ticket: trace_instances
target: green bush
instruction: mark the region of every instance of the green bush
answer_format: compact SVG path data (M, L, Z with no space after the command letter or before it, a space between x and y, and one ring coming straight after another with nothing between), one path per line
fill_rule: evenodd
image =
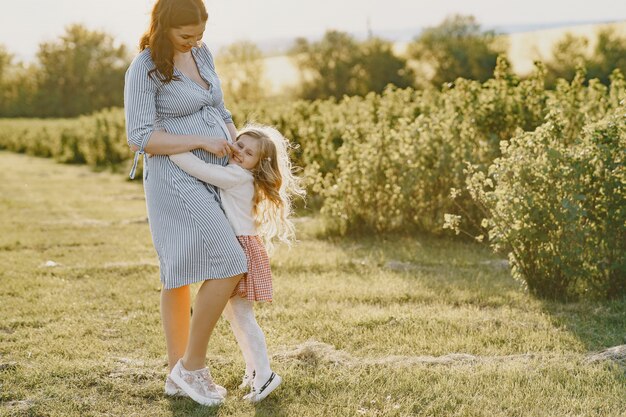
M468 188L473 196L485 209L488 215L483 224L487 227L490 241L494 248L508 250L514 276L524 282L530 291L541 296L558 299L592 298L613 298L626 296L626 106L622 105L599 121L586 124L576 135L570 137L571 121L561 108L553 109L546 123L535 131L520 134L502 143L502 155L491 165L487 174L469 168Z
M344 128L343 144L338 150L338 166L322 193L324 200L323 212L337 221L339 227L345 231L394 231L420 224L424 219L420 215L425 206L419 204L419 190L415 186L424 184L423 175L435 177L436 173L422 147L437 146L433 143L419 143L414 140L424 120L429 120L426 115L432 110L424 103L433 104L424 98L429 94L408 89L402 90L388 88L381 96L370 94L364 100L370 111L352 119Z
M365 100L373 110L368 117L352 117L354 123L346 124L343 145L338 149L339 161L333 179L323 190L324 202L323 211L337 221L340 229L346 231L396 231L419 230L441 234L444 214L459 206L465 215L474 223L479 223L482 214L468 195L460 196L455 203L448 198L451 189L464 187L466 177L464 170L468 162L486 169L500 153L499 146L500 141L511 137L517 129L533 129L542 123L547 111L548 94L543 87L544 70L540 65L533 76L521 82L510 71L507 61L500 58L494 79L482 83L461 79L438 92L387 89L381 96L369 95Z
M60 162L65 163L87 164L96 168L115 167L130 159L132 155L126 143L124 116L121 108L103 110L89 116L67 119L3 119L0 123L0 149L4 149L36 156L51 157Z

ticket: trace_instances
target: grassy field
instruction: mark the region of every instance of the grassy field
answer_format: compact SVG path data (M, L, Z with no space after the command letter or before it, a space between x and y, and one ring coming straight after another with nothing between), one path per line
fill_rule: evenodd
M166 372L165 348L160 325L158 265L149 234L141 185L114 174L92 172L88 168L55 164L50 160L0 152L0 415L14 416L456 416L626 416L626 374L623 360L592 361L589 353L626 343L626 302L556 304L531 298L514 282L500 260L481 247L420 236L356 239L323 238L323 225L314 217L299 220L301 242L291 250L281 249L273 258L276 291L274 304L258 306L258 318L266 333L275 370L284 377L284 385L256 408L239 400L243 393L236 389L244 366L228 325L221 320L210 344L208 362L217 381L229 388L229 398L221 408L205 408L185 399L168 399L161 393Z

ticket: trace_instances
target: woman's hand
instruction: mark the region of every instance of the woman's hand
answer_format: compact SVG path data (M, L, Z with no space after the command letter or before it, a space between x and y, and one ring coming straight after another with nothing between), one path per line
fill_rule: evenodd
M221 158L228 155L228 156L232 153L232 149L230 143L223 138L209 137L203 137L203 143L201 148L209 152L214 154L218 157Z

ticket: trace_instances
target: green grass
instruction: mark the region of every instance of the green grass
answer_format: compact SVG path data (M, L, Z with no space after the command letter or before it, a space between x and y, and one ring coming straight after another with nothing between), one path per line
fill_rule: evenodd
M0 415L33 416L498 416L615 416L626 415L626 372L617 362L587 362L587 353L626 343L626 302L560 304L538 300L525 293L484 247L423 236L351 239L325 238L321 221L315 217L299 221L301 242L291 249L281 248L271 259L275 276L275 303L257 306L258 319L265 331L275 370L284 377L284 385L256 408L238 399L244 394L236 389L244 365L227 323L220 321L209 347L208 362L217 381L230 389L228 401L220 408L205 408L185 399L167 399L161 392L166 373L165 346L160 325L158 264L145 218L145 205L140 182L128 182L118 175L93 172L84 167L59 165L47 160L0 152ZM59 265L46 268L46 261L54 261Z

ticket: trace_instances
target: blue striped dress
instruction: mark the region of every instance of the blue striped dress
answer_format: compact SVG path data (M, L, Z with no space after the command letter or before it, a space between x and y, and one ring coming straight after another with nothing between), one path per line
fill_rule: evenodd
M181 79L163 83L148 76L148 71L155 67L148 48L137 55L126 72L124 95L124 102L128 143L138 147L131 177L133 177L138 157L144 155L143 181L150 229L154 245L160 261L160 277L165 289L175 288L208 279L231 277L247 271L246 257L221 207L219 193L215 186L204 183L184 172L165 155L155 155L149 158L144 153L144 148L153 130L162 130L172 134L216 136L231 140L226 124L232 122L231 115L224 105L222 93L212 55L205 44L191 50L201 76L210 87L205 89L176 69L173 73ZM228 157L219 158L213 154L198 149L191 152L204 161L226 166Z

